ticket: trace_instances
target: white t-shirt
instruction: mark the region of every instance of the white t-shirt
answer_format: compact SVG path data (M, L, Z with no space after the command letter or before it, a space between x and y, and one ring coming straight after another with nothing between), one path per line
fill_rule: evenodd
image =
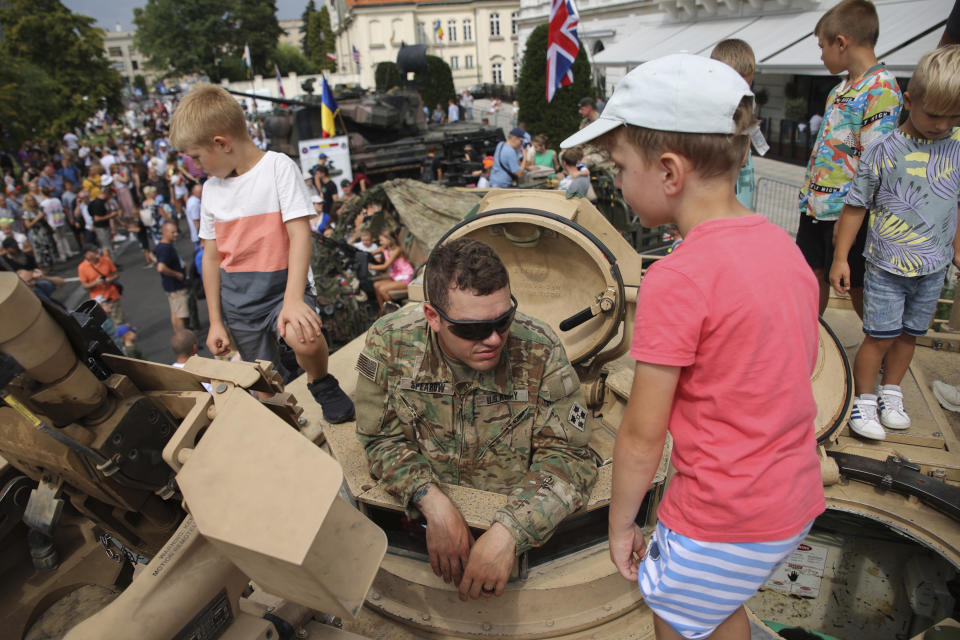
M12 232L12 236L16 241L21 251L23 251L25 247L28 240L27 235L14 231Z
M63 210L62 204L59 199L51 196L42 201L40 205L46 215L46 219L49 225L53 228L57 228L66 224L66 217Z
M79 145L78 143L79 139L73 132L67 132L63 137L63 142L67 145L68 149L73 150L77 149Z
M109 153L107 153L100 158L100 163L103 167L105 171L105 175L109 175L110 167L115 164L116 160L115 156Z
M369 245L364 245L362 241L359 241L353 244L354 247L359 250L370 253L377 250L379 247L377 243L373 242Z
M241 175L227 178L210 177L205 184L201 205L201 223L199 237L204 240L215 239L221 256L221 268L228 272L272 272L288 268L289 240L284 223L297 218L312 216L315 211L297 165L286 155L268 150L252 169Z
M477 182L477 188L490 188L491 186L489 179L486 177L481 175Z

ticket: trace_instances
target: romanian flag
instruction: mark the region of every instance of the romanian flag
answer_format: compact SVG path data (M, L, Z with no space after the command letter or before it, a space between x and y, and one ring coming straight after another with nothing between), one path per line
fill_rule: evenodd
M322 137L326 138L335 136L335 115L338 109L337 105L325 76L322 76L322 94L321 115Z
M242 56L242 62L248 69L252 69L251 55L250 53L249 44L245 44Z
M440 20L436 20L434 27L435 27L435 32L439 40L443 39L444 34Z

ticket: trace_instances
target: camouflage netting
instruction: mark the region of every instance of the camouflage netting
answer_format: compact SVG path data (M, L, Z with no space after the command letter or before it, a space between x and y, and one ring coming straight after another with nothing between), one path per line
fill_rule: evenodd
M312 266L318 291L317 303L333 350L366 330L373 318L373 304L366 304L366 296L356 290L356 279L353 272L352 249L345 244L349 239L356 216L367 203L375 202L383 208L366 225L376 235L382 229L404 228L398 240L415 269L424 263L431 249L445 233L478 206L482 193L404 179L397 179L370 188L360 197L344 205L338 213L338 223L331 240L315 239Z

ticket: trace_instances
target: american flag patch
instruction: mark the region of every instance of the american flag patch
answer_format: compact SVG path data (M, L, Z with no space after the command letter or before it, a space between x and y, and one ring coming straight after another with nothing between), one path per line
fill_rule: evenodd
M371 358L364 353L361 353L358 358L356 369L361 375L373 382L375 382L380 364L379 362Z

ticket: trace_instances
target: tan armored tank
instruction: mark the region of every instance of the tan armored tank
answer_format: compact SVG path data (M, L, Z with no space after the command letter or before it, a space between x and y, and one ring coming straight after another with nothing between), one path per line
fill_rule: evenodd
M577 368L596 426L591 444L600 472L587 507L564 522L547 544L520 557L503 597L465 602L429 568L422 536L400 521L401 506L372 479L353 424L325 425L312 401L299 408L292 397L309 398L303 378L264 403L254 400L245 390L279 391L269 366L191 359L185 371L90 351L80 338L33 356L38 345L55 344L40 311L12 323L10 310L29 307L22 285L0 278L0 351L14 356L27 371L5 385L24 411L0 407L0 453L34 481L42 480L38 492L66 497L105 534L112 553L147 561L131 580L99 575L90 535L63 551L60 570L28 576L16 587L5 577L0 621L14 621L18 639L43 615L59 618L51 604L83 584L129 585L116 600L65 637L129 638L219 637L215 635L177 635L215 622L227 638L271 638L294 632L298 638L485 638L652 639L652 619L635 585L622 579L609 560L606 539L612 447L632 381L633 364L627 356L643 261L590 203L555 192L503 191L487 194L476 210L439 240L468 236L490 243L506 264L520 309L553 325ZM951 585L960 562L958 441L915 369L904 385L916 427L881 444L853 439L844 425L852 393L846 347L855 345L858 328L845 311L830 310L823 325L813 385L819 408L816 422L828 506L793 565L748 604L754 613L753 638L777 638L760 618L847 638L910 638L954 613ZM134 473L128 449L109 451L117 420L144 397L172 431L153 458L149 486L121 501L133 489L115 484ZM505 496L462 487L443 486L472 528L485 530ZM653 529L657 504L670 477L669 444L640 514L640 525ZM330 368L350 393L362 337L332 355ZM108 458L96 464L30 425L29 416ZM69 358L74 352L104 377L92 380ZM424 299L416 280L409 289L411 304ZM327 624L332 615L343 619L343 631ZM155 516L157 502L166 506L167 520ZM65 630L86 616L78 613L61 628ZM155 432L140 419L134 431ZM111 523L127 523L135 538ZM200 381L212 383L212 395L201 390ZM71 376L86 380L75 392ZM923 493L906 497L908 484ZM179 511L180 494L190 517Z

